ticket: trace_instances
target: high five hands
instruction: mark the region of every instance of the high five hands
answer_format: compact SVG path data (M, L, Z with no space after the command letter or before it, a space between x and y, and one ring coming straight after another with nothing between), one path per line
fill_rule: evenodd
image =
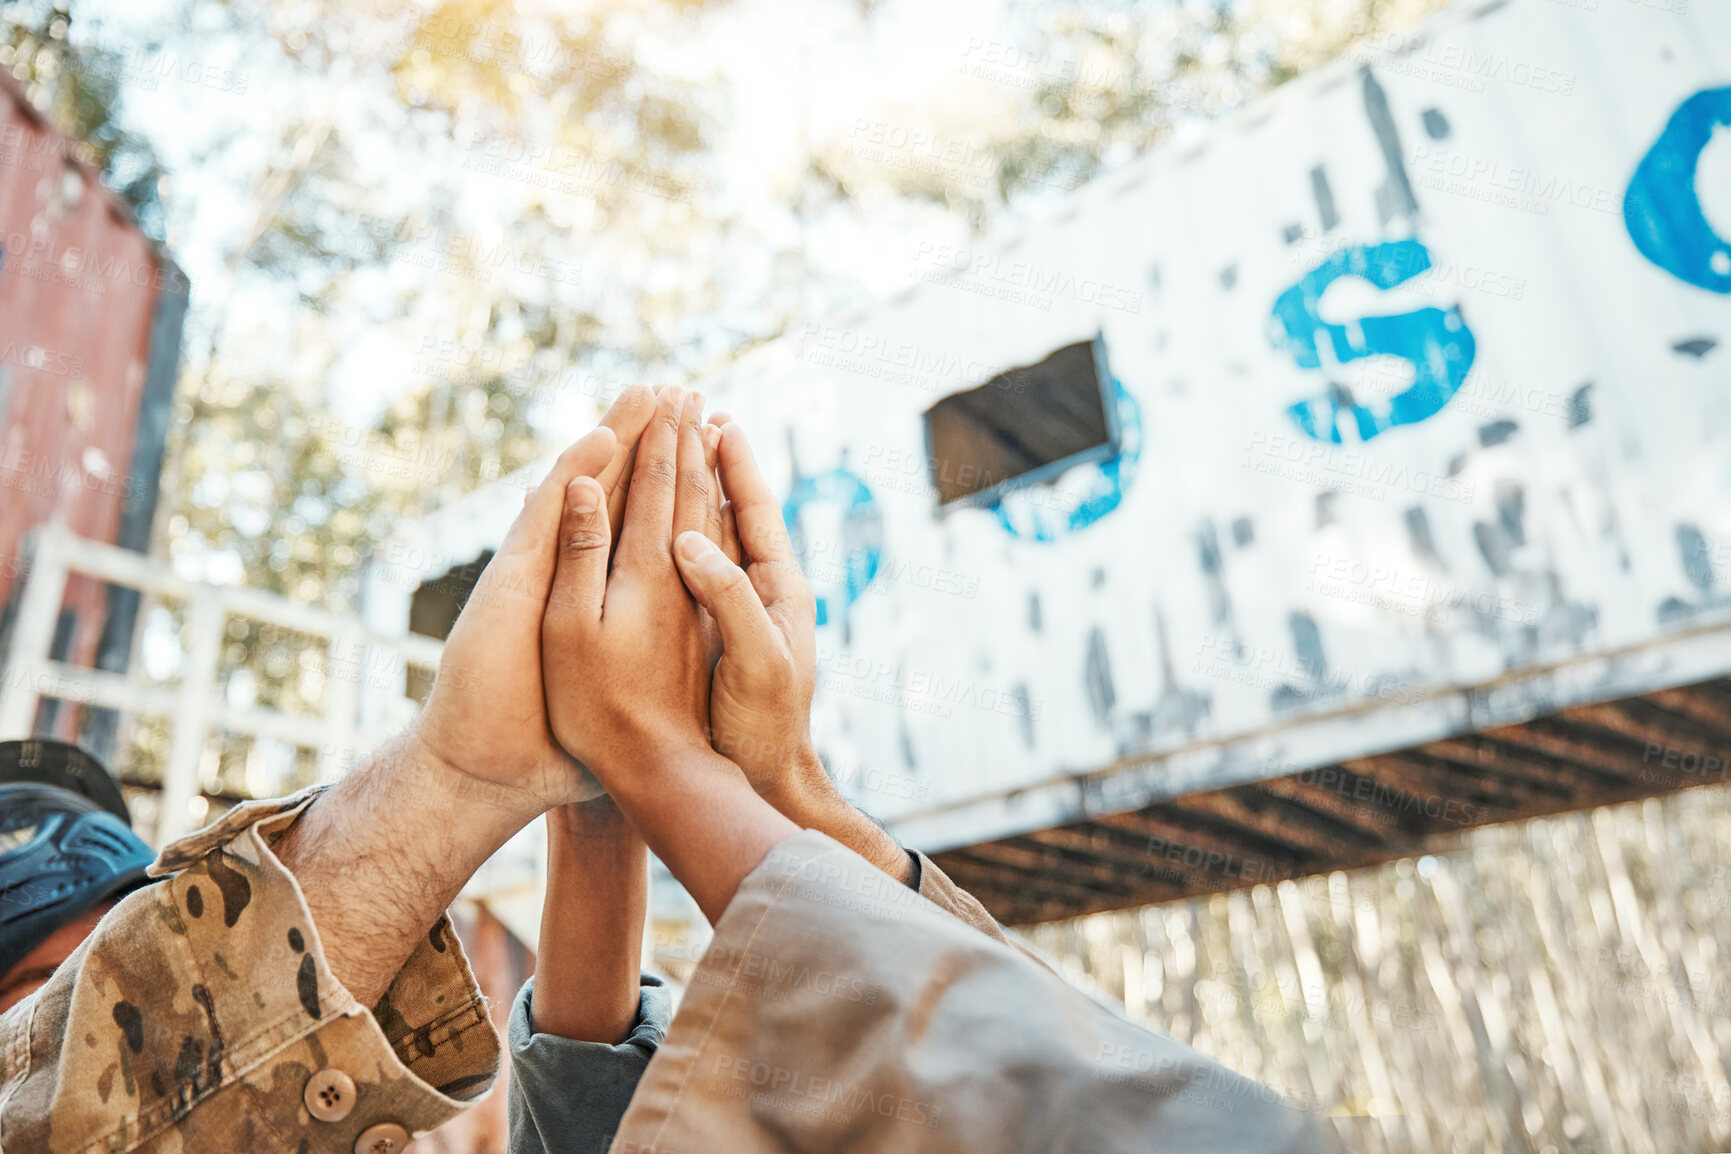
M911 876L910 860L891 837L841 799L811 747L808 717L815 678L814 607L775 498L740 427L719 416L704 425L701 394L634 387L620 396L597 428L563 453L546 479L531 493L448 638L437 684L412 736L428 756L525 815L607 792L713 920L774 842L804 826L823 830L902 881Z
M548 725L557 744L589 767L649 844L686 886L710 920L718 919L737 886L776 842L798 827L756 795L741 768L711 747L712 677L733 712L739 711L733 670L743 659L731 651L740 628L732 601L713 619L693 600L672 560L675 539L684 553L694 541L733 572L717 579L745 578L723 549L738 553L735 512L722 507L715 469L720 448L732 439L720 430L702 425L702 396L671 387L660 393L635 445L629 478L577 475L566 484L540 644ZM809 710L809 683L803 701L792 700L792 679L754 683L773 691L748 700L749 718ZM628 492L618 524L616 495L622 479ZM778 738L766 730L753 736L769 745ZM610 423L614 429L635 425L634 418ZM615 408L639 403L623 396Z
M622 873L631 873L630 830L642 837L715 921L774 843L804 827L824 832L902 882L914 878L914 861L887 833L842 799L811 748L808 719L815 675L813 604L772 494L739 427L718 416L703 425L701 396L635 387L621 394L597 428L567 449L525 502L446 640L434 689L412 728L339 782L277 845L278 855L299 879L334 972L363 1003L381 994L416 943L478 867L528 821L561 806L560 832L602 830ZM608 804L617 804L627 828L605 818Z

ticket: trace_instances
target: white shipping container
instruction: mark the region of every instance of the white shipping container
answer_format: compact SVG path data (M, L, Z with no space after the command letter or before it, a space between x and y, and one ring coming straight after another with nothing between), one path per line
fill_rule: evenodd
M943 850L1250 781L1731 672L1731 4L1671 0L1500 0L1457 8L1415 31L1283 87L1194 140L1163 147L1072 195L1049 220L961 247L921 243L909 255L909 288L877 307L807 325L696 385L745 425L786 505L821 605L816 738L838 780L912 845ZM1090 339L1102 347L1115 434L1082 462L940 509L937 488L968 488L990 464L928 447L925 413L940 401ZM514 504L482 492L406 533L405 541L464 560L494 543ZM375 584L374 612L406 615L407 590Z

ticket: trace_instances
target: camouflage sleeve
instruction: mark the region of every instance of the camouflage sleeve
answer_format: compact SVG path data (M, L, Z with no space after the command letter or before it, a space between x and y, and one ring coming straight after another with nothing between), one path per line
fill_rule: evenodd
M499 1041L448 919L434 925L371 1013L331 976L297 882L270 851L273 840L313 801L317 789L285 799L241 805L215 824L168 847L151 871L163 879L126 897L41 990L0 1017L0 1150L53 1154L90 1151L180 1154L198 1151L389 1154L461 1111L492 1084L500 1063Z

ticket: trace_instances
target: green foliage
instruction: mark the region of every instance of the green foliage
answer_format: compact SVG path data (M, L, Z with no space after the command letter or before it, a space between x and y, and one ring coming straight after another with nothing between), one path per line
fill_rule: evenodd
M698 45L710 5L692 0L600 0L580 8L534 0L442 0L426 8L367 0L302 0L294 5L188 0L169 33L195 45L213 27L248 44L247 143L269 145L248 180L243 224L224 242L224 275L196 283L186 370L165 486L167 549L189 571L352 612L367 557L395 527L554 449L547 436L585 422L624 381L683 379L768 338L809 305L804 244L761 238L771 255L753 282L722 255L748 226L741 208L717 203L720 82L667 64L666 45ZM1340 0L1333 20L1299 19L1276 0L1137 0L1091 5L1040 0L1020 12L1024 51L1043 62L1033 74L978 80L966 101L935 101L906 118L958 116L934 135L966 144L964 165L880 164L838 146L818 149L780 207L806 223L818 210L868 213L888 198L942 203L982 230L1010 205L1066 191L1161 140L1183 118L1213 116L1441 0ZM154 154L120 129L123 61L97 47L67 48L71 16L39 1L6 7L12 68L161 233ZM298 642L253 631L231 638L224 666L282 709L311 708L319 688L285 652ZM356 349L379 335L417 351L407 379L377 413L346 404ZM210 235L193 207L169 223ZM862 23L876 12L872 0L854 0Z
M244 581L304 601L350 609L366 554L395 524L531 461L551 447L539 439L546 425L586 420L604 396L574 385L587 365L607 365L607 378L650 372L671 355L692 300L648 283L712 224L696 202L712 139L699 101L684 83L644 67L628 38L689 19L692 3L616 1L580 15L462 0L405 11L320 3L239 15L278 45L307 107L272 126L280 141L256 186L253 223L229 254L236 289L279 294L295 347L273 357L259 346L282 336L243 326L217 306L194 313L209 350L192 358L169 543L178 557L220 551L239 558ZM423 352L411 368L416 381L365 428L332 417L331 379L367 318ZM369 152L381 122L392 130L388 168ZM335 105L311 97L335 84L347 98Z
M348 606L357 588L356 568L366 549L389 528L387 495L344 462L345 452L364 453L366 440L346 434L320 410L309 410L292 395L263 384L210 378L185 382L179 415L197 427L197 436L188 438L180 456L182 497L169 532L202 551L217 551L237 557L248 584L305 603Z
M679 32L700 6L681 0L611 0L579 14L463 0L418 9L316 1L292 6L222 5L223 30L255 45L250 105L270 112L246 130L272 145L252 181L246 223L226 248L227 281L197 284L165 490L167 549L184 570L343 612L354 612L366 561L398 525L535 460L551 448L545 433L585 422L624 380L649 376L668 363L711 285L667 274L719 227L700 201L714 133L701 92L642 63L632 38ZM327 664L320 641L237 620L224 647L221 676L233 694L292 714L322 710ZM354 345L383 332L416 352L406 389L382 394L382 411L347 406L341 383ZM203 789L232 796L301 784L313 770L302 750L288 778L271 773L256 743L225 738ZM138 719L132 743L134 774L147 779L168 748L160 720ZM198 34L186 20L179 34L196 47Z
M165 174L149 141L120 124L121 90L126 61L120 52L97 45L74 46L70 39L72 20L70 0L18 0L0 7L0 62L59 130L75 142L75 156L97 168L106 184L123 197L147 234L161 240L164 225L159 183Z
M814 156L813 172L842 200L883 192L945 204L982 232L1015 203L1065 194L1163 141L1181 122L1215 118L1375 37L1400 29L1447 5L1448 0L1356 0L1298 5L1282 0L1136 0L1082 3L1029 0L1017 7L1020 34L1002 54L969 57L949 98L898 114L898 125L964 159L956 163L865 163L835 142ZM944 119L950 102L999 107L960 124Z

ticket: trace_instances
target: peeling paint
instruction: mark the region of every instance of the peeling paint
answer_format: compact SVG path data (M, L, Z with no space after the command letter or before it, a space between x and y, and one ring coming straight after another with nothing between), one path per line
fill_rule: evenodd
M920 282L901 298L794 330L696 385L748 427L777 493L843 468L869 489L878 516L870 534L847 536L832 500L801 505L806 537L845 559L868 537L883 553L879 575L830 565L820 646L860 676L820 688L812 728L818 744L864 766L921 766L930 795L878 805L892 830L923 845L969 845L1187 793L1253 783L1608 698L1731 673L1731 573L1731 395L1723 378L1727 294L1711 288L1717 240L1674 228L1680 146L1654 151L1678 113L1700 140L1697 96L1727 83L1696 45L1731 42L1731 8L1698 3L1660 23L1640 4L1603 4L1590 16L1547 0L1512 0L1486 13L1459 7L1423 28L1424 62L1398 52L1340 64L1290 83L1180 152L1161 147L1068 199L1067 214L971 245L961 282ZM935 509L921 417L940 398L1099 334L1124 419L1136 432L1116 469L1091 463L1007 494L997 508ZM1575 80L1575 100L1494 78L1479 91L1440 82L1417 63L1467 58L1533 60ZM966 595L884 578L890 561L960 575ZM1586 150L1558 118L1585 108L1610 108ZM1251 677L1210 675L1213 653L1249 654ZM952 378L921 364L978 364Z

